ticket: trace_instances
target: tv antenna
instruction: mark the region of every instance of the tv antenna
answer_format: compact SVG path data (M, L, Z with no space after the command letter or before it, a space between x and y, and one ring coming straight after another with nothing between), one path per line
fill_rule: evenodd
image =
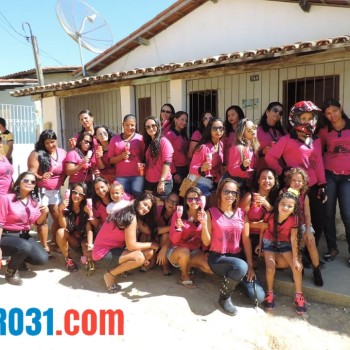
M78 43L80 55L83 76L86 76L85 66L84 64L82 48L89 50L96 53L102 53L113 44L112 34L109 27L104 19L99 14L99 13L86 3L80 0L57 0L56 7L56 12L58 20L65 31L72 39Z

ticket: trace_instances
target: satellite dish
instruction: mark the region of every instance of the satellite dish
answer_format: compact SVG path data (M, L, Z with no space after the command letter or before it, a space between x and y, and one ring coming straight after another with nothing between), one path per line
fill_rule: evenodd
M99 14L99 13L90 6L84 2L79 0L57 0L56 7L56 14L61 25L68 35L77 42L79 46L83 77L86 76L82 53L82 47L96 53L102 53L113 44L112 34L106 22Z

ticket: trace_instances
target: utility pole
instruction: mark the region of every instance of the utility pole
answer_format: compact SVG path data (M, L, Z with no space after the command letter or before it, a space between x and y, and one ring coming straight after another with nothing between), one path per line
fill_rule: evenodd
M27 37L28 42L30 38L30 40L32 44L33 51L36 69L36 73L39 85L42 86L44 85L44 79L43 74L40 63L39 56L39 52L37 42L37 40L35 36L33 36L30 24L28 22L24 22L22 25L23 31L24 29L24 24L26 24L28 26L30 34L30 37Z

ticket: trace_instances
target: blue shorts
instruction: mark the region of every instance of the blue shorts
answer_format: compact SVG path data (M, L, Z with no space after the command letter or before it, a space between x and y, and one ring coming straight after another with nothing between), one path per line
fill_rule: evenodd
M176 265L171 262L170 257L173 251L177 248L178 248L178 246L174 246L174 247L169 248L167 251L166 255L169 261L172 265L173 266L177 268L180 266L178 265ZM191 257L195 255L201 251L201 250L202 249L199 248L195 249L191 251L190 250L190 255Z
M125 249L123 248L114 248L110 250L109 251L102 259L101 259L97 261L99 267L100 267L106 270L113 269L119 265L119 260L121 256Z
M284 252L292 251L291 243L290 242L282 241L274 241L263 238L263 242L262 249L263 251L267 251L277 253L286 253Z

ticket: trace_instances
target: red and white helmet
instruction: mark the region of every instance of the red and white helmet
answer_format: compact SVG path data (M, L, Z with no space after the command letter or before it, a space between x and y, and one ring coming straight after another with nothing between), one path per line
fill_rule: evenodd
M295 104L291 109L289 115L289 122L293 129L304 133L308 135L312 135L315 129L317 118L318 112L322 110L316 106L313 102L309 101L300 101ZM311 112L314 116L314 119L308 123L302 124L300 120L300 115L307 112Z

